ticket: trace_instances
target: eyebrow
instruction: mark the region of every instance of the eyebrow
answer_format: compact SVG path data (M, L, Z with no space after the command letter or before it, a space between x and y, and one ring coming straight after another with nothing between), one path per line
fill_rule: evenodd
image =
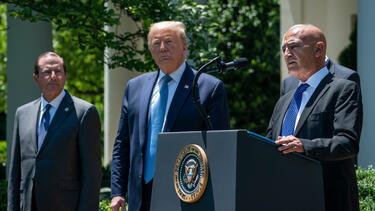
M285 48L286 45L292 45L299 44L299 42L297 41L290 41L286 43L281 46L281 49Z

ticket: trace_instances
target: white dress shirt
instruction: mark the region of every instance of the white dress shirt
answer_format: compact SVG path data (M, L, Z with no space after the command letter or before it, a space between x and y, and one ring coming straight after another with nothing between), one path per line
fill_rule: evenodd
M302 93L302 98L301 103L297 116L294 130L295 129L297 125L301 115L307 103L313 94L315 90L323 79L328 74L328 70L326 66L325 66L317 72L315 73L311 76L309 78L306 82L303 82L299 81L298 88L302 83L306 83L310 86Z
M41 121L43 115L45 110L45 106L48 104L52 105L51 106L49 110L50 116L50 122L49 122L50 124L52 120L57 110L57 109L65 95L65 90L63 90L57 97L50 102L48 103L44 98L42 94L41 99L41 104L39 114L38 123L38 127L40 127Z

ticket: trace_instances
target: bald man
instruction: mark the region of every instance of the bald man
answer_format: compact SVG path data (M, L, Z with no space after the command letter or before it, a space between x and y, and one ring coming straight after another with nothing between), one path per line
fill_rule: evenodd
M360 107L360 90L357 83L352 81L335 77L329 72L325 64L326 50L326 40L322 31L313 25L295 25L288 30L283 39L282 50L288 70L288 74L298 78L298 86L281 97L275 107L267 131L267 137L275 141L280 152L286 154L294 152L303 154L321 161L323 173L325 202L326 210L359 210L358 193L355 170L352 159L359 152L359 142L362 125L362 115Z

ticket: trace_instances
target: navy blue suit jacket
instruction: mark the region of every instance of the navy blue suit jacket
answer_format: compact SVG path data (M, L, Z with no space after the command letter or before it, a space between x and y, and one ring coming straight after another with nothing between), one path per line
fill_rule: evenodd
M129 210L139 210L141 205L142 195L143 166L145 155L144 151L147 141L147 133L149 104L152 96L152 91L158 77L159 71L156 71L139 76L129 81L124 94L121 114L117 136L115 140L113 154L111 178L111 196L125 196L128 192L128 206ZM171 103L164 127L164 132L177 131L195 131L206 130L205 124L198 111L193 103L192 92L192 84L194 76L196 72L187 65L179 83ZM202 74L198 82L199 94L201 103L211 119L212 125L214 129L229 129L229 114L225 90L223 82L212 76L206 74Z

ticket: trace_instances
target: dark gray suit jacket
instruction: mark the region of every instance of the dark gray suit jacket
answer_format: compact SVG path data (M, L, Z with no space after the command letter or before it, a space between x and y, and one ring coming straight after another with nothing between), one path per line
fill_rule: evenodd
M360 105L360 91L358 86L355 82L343 79L334 78L330 72L321 82L312 95L302 113L296 128L294 135L302 141L305 152L305 155L320 160L322 164L326 206L326 210L359 210L358 206L358 191L354 166L351 158L357 155L359 149L359 145L362 123L362 116ZM284 117L296 89L294 89L280 98L276 105L267 130L267 137L275 141L281 133L281 129Z
M95 107L87 102L71 96L67 91L66 94L58 108L46 134L42 145L39 151L37 151L37 120L41 102L40 98L22 106L17 109L15 116L12 150L10 165L8 189L8 211L15 211L19 210L30 211L32 204L32 195L34 195L38 211L49 211L98 210L99 191L101 182L101 156L100 139L101 129L99 116Z

